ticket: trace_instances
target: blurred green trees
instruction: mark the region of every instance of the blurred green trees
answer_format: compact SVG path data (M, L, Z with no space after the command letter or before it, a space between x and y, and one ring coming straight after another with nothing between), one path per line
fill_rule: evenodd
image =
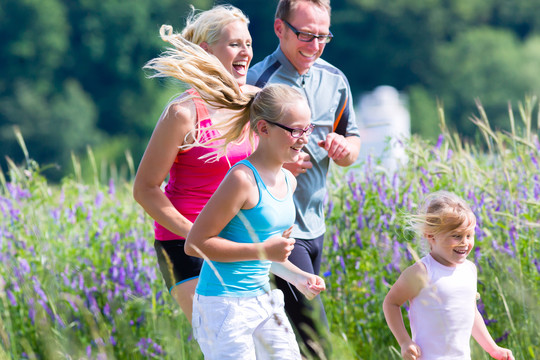
M4 0L0 6L0 67L2 71L0 83L0 155L19 159L23 157L14 136L13 125L19 127L28 146L31 156L42 164L60 165L46 172L49 177L58 178L68 171L71 151L78 153L85 150L89 144L99 156L101 147L109 152L102 155L112 161L124 156L125 149L138 154L142 152L163 105L172 94L181 90L168 88L156 81L146 80L142 69L143 63L160 53L163 44L158 35L159 26L164 22L180 26L189 9L187 2L167 0L157 2L144 0L134 2L119 0L102 1L92 0L71 1L63 0ZM210 7L210 1L193 1L197 7Z
M0 5L0 162L3 166L5 154L18 161L23 157L12 132L14 124L20 128L32 156L42 164L57 164L59 170L48 170L47 176L58 178L68 171L71 151L79 153L92 146L97 157L113 162L123 158L125 151L131 151L137 164L163 107L173 94L183 91L179 83L146 79L142 67L145 62L159 54L165 45L158 37L160 24L171 24L177 31L182 28L191 3L198 9L208 9L215 2L208 0L181 1L169 0L154 1L98 0L4 0ZM354 93L359 94L382 84L390 85L408 94L413 131L432 138L438 134L435 106L438 99L444 105L448 121L466 136L474 136L468 117L475 111L475 98L482 102L495 127L504 127L502 120L507 117L507 103L537 92L540 78L540 18L534 15L540 13L540 2L524 0L332 0L332 30L336 39L325 48L324 58L339 67L348 77ZM231 0L232 4L244 10L251 20L250 28L254 41L255 63L271 52L279 45L272 28L276 1Z

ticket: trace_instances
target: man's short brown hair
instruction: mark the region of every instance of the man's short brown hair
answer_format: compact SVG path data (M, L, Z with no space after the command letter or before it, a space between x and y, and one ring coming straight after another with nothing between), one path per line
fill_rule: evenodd
M312 3L316 6L318 6L327 10L330 17L331 11L330 0L280 0L277 6L275 15L275 19L290 20L289 18L290 14L294 11L298 3L303 1Z

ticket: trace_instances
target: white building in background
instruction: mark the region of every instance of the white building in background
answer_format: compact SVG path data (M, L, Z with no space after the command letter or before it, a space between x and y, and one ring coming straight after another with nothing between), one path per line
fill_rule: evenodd
M392 172L396 169L398 162L407 162L403 140L410 138L410 117L407 104L407 100L405 96L400 94L396 89L390 86L379 86L372 92L362 95L357 103L355 104L357 120L362 142L359 156L358 163L365 163L369 154L371 154L373 159L381 158L383 167Z

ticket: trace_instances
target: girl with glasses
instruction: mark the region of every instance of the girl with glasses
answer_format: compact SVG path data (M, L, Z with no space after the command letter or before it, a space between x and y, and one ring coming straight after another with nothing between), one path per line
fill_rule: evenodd
M275 84L253 93L242 92L231 76L215 58L182 39L176 39L171 43L175 46L147 66L155 71L154 76L172 76L193 86L205 102L216 108L230 110L233 120L215 122L210 129L218 134L212 141L201 141L186 145L181 149L188 149L194 146L214 146L213 142L219 141L218 149L204 157L210 163L220 159L229 146L239 141L253 141L257 135L258 145L248 158L234 165L195 221L187 237L185 250L187 254L205 259L194 299L192 324L195 336L206 359L301 359L293 330L284 312L283 295L280 290L270 290L269 271L290 282L310 300L325 289L324 280L318 276L302 271L287 260L295 241L289 237L295 218L295 209L292 196L296 186L295 177L282 167L284 163L296 161L312 130L309 106L300 92L286 85Z

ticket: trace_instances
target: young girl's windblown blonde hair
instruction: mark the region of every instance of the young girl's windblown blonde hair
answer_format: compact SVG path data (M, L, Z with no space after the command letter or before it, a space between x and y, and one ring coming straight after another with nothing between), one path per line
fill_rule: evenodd
M172 32L172 27L164 24L160 30L161 39L173 45L158 57L149 61L143 68L154 72L148 77L172 77L188 84L195 88L203 100L211 106L220 109L235 110L235 115L231 118L214 122L210 129L219 131L220 136L211 140L212 143L222 140L224 145L220 145L218 151L209 155L219 157L224 154L228 145L232 142L239 143L248 140L253 146L257 120L262 119L280 123L283 113L287 107L300 101L306 101L301 93L289 86L280 84L272 84L257 92L247 93L242 92L235 78L228 72L217 58L207 52L199 46ZM185 145L186 148L197 146L209 146L208 142L200 144L197 140L193 144ZM253 131L249 130L249 122Z
M476 226L476 218L470 206L462 199L453 193L446 191L438 191L428 195L424 200L417 213L413 215L408 215L408 220L410 229L414 230L420 238L424 238L428 236L435 236L449 233L464 225L467 230L472 229Z

